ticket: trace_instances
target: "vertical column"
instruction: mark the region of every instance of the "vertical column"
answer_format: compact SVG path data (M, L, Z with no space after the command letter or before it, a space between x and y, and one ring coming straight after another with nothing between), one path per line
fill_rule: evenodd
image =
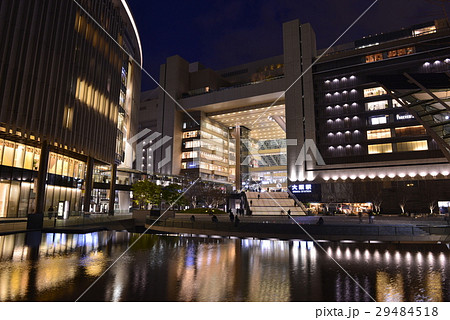
M90 206L92 190L93 180L93 176L94 160L93 158L89 156L87 162L86 174L85 179L85 186L84 207L83 205L84 209L83 208L84 213L89 213L90 211Z
M109 209L108 211L109 215L114 215L115 194L115 190L117 171L117 163L116 165L115 163L111 165L111 177L109 195L110 193L109 200Z
M241 152L240 144L241 146L240 139L240 127L238 124L235 128L234 136L235 140L235 150L236 154L235 169L235 173L236 189L240 191L242 187L242 183L241 170L240 166L241 164Z
M27 225L27 229L41 229L43 225L43 217L45 210L44 206L45 206L46 179L48 167L48 162L49 152L48 143L45 139L42 143L37 181L36 188L36 202L34 210L31 214L28 214Z

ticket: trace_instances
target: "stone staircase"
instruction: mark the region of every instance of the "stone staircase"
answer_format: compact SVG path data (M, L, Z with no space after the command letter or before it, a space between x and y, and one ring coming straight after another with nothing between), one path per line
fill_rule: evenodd
M291 198L287 192L246 192L247 201L249 206L252 211L252 215L286 215L286 213L289 209L291 215L306 215L305 210L295 201ZM261 196L258 200L258 193Z

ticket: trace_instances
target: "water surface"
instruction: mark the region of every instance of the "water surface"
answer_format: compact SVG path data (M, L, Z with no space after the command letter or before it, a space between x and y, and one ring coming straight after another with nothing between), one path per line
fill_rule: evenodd
M148 235L144 235L79 301L372 301L365 291L379 301L450 301L450 252L445 245L406 245L320 242L327 253L311 241L291 241ZM75 301L140 235L124 232L104 231L80 235L74 234L49 234L34 233L0 236L0 301ZM349 274L338 267L337 261Z

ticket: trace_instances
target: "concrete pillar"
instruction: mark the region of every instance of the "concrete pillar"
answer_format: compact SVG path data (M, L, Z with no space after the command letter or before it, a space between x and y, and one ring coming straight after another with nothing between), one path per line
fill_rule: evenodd
M48 143L45 139L42 143L37 181L36 188L36 201L35 205L34 212L28 215L27 224L27 229L42 229L43 223L43 218L45 210L45 201L46 181L48 166L49 150Z
M111 167L111 176L109 198L109 215L114 215L115 194L115 190L117 171L117 164L112 164Z
M88 157L87 165L86 167L85 182L85 186L84 207L84 213L89 213L90 209L90 203L92 191L93 183L93 178L94 160L92 157Z
M235 162L235 172L236 188L237 190L241 190L242 186L241 167L241 148L240 131L240 127L238 124L235 128L234 136L235 140L236 161Z

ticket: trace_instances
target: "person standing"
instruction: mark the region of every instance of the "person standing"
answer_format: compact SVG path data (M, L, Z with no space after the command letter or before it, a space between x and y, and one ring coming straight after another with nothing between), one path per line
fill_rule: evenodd
M369 210L368 214L369 220L369 224L372 224L373 222L373 211L371 210Z
M358 213L359 221L360 225L362 222L362 215L363 215L362 211L359 211Z

